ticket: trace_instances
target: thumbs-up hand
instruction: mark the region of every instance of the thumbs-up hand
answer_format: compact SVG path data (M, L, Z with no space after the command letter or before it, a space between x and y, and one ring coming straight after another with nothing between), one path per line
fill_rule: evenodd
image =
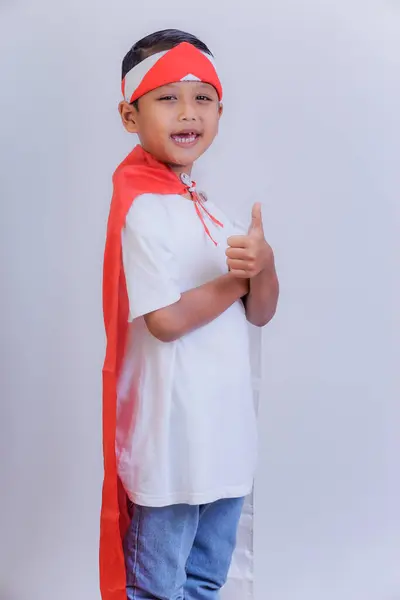
M228 248L226 252L228 269L236 276L242 278L253 278L262 271L274 265L274 258L272 249L266 241L264 235L261 207L261 203L257 203L253 206L251 223L247 235L242 235L232 236L228 238Z

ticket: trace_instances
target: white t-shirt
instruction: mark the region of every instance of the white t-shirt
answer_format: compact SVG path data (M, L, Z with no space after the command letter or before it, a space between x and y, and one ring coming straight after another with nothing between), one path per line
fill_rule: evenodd
M249 332L243 303L239 300L214 321L170 343L161 342L148 331L142 315L178 302L183 292L203 284L227 272L225 251L227 237L239 232L220 210L210 202L206 203L207 210L224 224L224 228L217 227L205 214L204 219L218 245L214 245L207 235L193 203L179 195L160 195L146 194L137 198L130 209L122 235L123 261L130 308L130 322L126 355L119 382L117 417L117 450L118 472L128 495L135 504L156 507L182 503L199 505L225 498L246 496L252 489L256 457L256 420L253 402L249 348Z

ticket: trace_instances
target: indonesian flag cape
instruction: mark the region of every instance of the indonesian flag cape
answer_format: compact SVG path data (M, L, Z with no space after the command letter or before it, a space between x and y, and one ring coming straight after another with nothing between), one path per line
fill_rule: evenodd
M174 172L143 150L141 146L137 146L116 169L113 178L113 194L108 221L104 260L103 285L103 302L104 320L107 340L106 355L103 370L103 436L104 470L100 533L100 586L103 600L126 600L126 579L122 540L129 525L129 517L127 507L127 497L117 474L116 443L117 383L124 355L128 327L129 305L122 260L121 234L128 211L137 197L145 193L166 194L183 194L188 190Z

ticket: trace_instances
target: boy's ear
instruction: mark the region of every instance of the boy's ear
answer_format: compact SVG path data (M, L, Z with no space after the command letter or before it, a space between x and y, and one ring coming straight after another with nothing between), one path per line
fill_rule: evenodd
M124 128L130 133L138 133L137 116L137 109L132 105L125 101L121 101L118 107L118 109Z
M223 104L221 101L219 104L219 108L218 110L219 114L219 118L221 118L224 109Z

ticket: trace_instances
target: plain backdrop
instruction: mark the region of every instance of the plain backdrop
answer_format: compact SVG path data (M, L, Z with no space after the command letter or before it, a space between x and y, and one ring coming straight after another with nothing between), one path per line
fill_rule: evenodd
M0 0L0 169L1 343L0 600L99 600L97 551L102 467L101 444L101 370L104 348L101 302L101 263L113 168L132 146L132 140L121 130L116 109L120 96L120 60L136 39L159 28L179 27L199 35L215 52L225 86L225 113L218 142L198 166L197 176L211 196L235 217L247 221L253 201L263 202L266 235L275 250L281 281L281 303L275 321L263 331L260 462L255 495L255 600L400 600L400 461L399 276L400 4L395 0L252 0L242 3L225 0L130 2L126 0Z

